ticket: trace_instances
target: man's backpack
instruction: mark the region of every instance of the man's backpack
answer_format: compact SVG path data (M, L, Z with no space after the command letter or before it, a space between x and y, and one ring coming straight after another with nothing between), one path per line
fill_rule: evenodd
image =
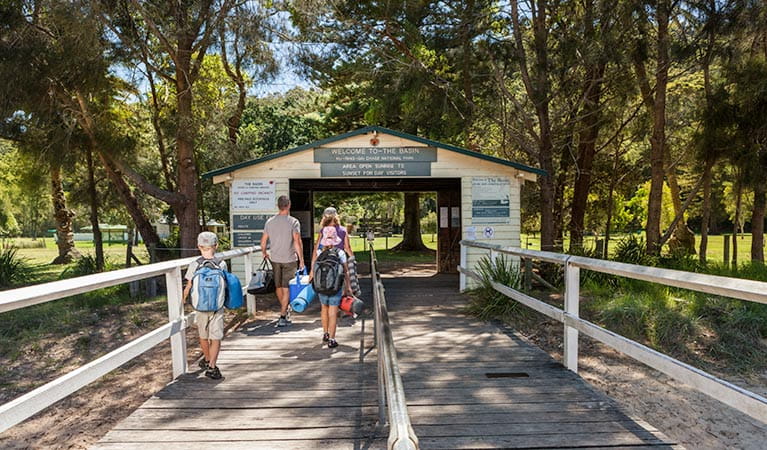
M220 268L220 259L216 258L211 260L200 258L197 260L198 266L194 273L192 280L193 286L191 294L191 300L193 308L198 311L205 312L217 311L224 307L227 294L227 287L225 271Z
M335 295L341 290L344 280L344 272L338 248L332 247L325 247L317 258L314 265L314 270L313 287L318 294L329 295Z

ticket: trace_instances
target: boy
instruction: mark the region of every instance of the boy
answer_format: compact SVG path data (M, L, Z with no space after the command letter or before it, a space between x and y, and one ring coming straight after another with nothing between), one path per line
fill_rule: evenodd
M221 310L208 312L197 311L196 324L198 328L200 344L204 358L198 365L205 370L205 376L214 380L221 379L222 375L216 364L224 329L224 308L219 309ZM218 238L216 234L207 231L199 234L197 240L198 248L201 254L201 258L190 263L185 278L188 282L183 293L184 302L193 288L195 272L205 260L214 260L218 244ZM220 261L218 267L223 270L227 270L226 261Z

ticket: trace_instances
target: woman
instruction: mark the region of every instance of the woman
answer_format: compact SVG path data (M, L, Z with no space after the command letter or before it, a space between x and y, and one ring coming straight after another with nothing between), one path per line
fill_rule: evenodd
M335 338L338 312L342 296L350 294L349 274L346 253L340 247L344 241L338 236L336 227L330 225L322 228L317 248L313 256L310 280L316 275L320 276L319 283L315 285L321 305L321 321L323 329L322 343L327 343L328 348L336 348L338 344ZM338 289L337 292L324 293L320 291L320 286L332 286L332 290ZM341 275L339 270L343 270L343 282L339 288L337 275ZM318 259L323 259L318 269L317 265ZM328 284L323 284L323 280L331 280ZM330 269L325 272L326 267L332 267L336 270ZM331 274L327 279L323 274ZM325 258L320 257L321 253ZM330 263L332 260L335 264Z
M356 259L351 247L348 230L340 224L339 217L336 208L329 207L324 210L320 225L321 229L329 226L335 228L337 234L341 241L336 247L345 252L347 256L347 261L349 273L351 292L358 298L362 295L356 268ZM321 231L315 244L314 255L318 254L321 236Z

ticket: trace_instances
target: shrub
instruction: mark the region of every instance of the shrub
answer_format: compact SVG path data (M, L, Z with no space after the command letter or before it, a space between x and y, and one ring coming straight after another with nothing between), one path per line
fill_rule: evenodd
M8 248L0 251L0 289L6 289L10 287L24 283L32 273L32 269L24 259L17 256L17 248Z
M631 264L646 265L654 265L654 259L646 254L646 243L643 237L638 237L635 235L631 234L616 243L613 259L617 261Z
M482 279L481 286L471 291L472 299L467 309L472 314L484 320L497 319L506 319L522 311L520 304L494 289L491 283L493 281L518 290L521 284L522 277L518 263L502 255L496 258L494 265L489 257L484 257L477 263L477 271Z

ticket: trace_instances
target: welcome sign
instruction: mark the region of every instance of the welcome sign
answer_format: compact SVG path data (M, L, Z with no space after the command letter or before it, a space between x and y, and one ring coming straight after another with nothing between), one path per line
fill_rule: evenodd
M353 147L351 148L318 148L314 150L314 163L321 163L321 177L359 177L382 176L431 176L431 163L437 161L437 149L433 147Z

